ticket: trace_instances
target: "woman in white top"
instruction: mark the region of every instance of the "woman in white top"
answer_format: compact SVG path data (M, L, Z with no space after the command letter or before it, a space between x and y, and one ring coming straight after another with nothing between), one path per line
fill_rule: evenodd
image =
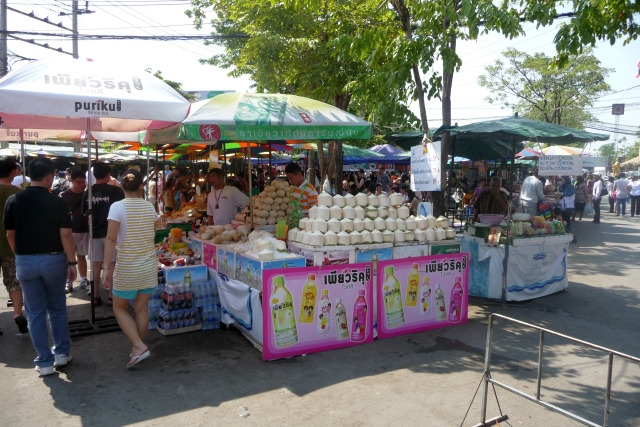
M110 208L108 219L108 228L104 253L105 259L112 259L116 246L118 250L115 270L112 274L107 273L103 281L105 287L113 287L113 310L119 325L133 346L127 367L131 367L150 356L149 348L143 343L149 325L148 302L157 285L157 258L154 244L155 232L154 225L157 215L152 204L141 198L143 191L143 180L140 172L134 169L130 169L125 172L121 184L125 194L125 199L115 203ZM134 300L135 321L128 312L129 300Z
M609 213L615 213L616 211L616 206L614 192L614 178L611 176L609 176L608 179L606 186L608 193L608 197L609 201L610 209Z
M638 180L638 176L633 175L630 182L628 187L631 200L631 217L640 216L640 180Z
M576 189L574 185L573 185L569 176L562 176L563 184L563 194L561 207L562 211L562 218L566 223L566 227L571 233L571 219L574 213L575 207L575 197ZM577 239L574 235L573 241L571 241L575 243Z

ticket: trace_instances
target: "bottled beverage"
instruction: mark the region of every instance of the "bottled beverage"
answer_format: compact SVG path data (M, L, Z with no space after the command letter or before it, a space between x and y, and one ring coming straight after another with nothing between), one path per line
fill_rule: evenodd
M377 266L378 258L377 253L375 250L372 257L372 265L373 273L371 273L375 276L377 273Z
M186 286L190 286L191 284L191 275L189 271L189 269L186 269L183 280L184 285Z
M225 250L224 254L223 263L223 270L224 274L228 274L228 254Z
M454 286L452 286L450 303L449 322L459 322L461 318L463 295L463 289L461 283L462 277L456 277Z
M318 311L317 310L318 316L317 331L319 335L329 334L331 327L331 304L329 296L329 289L323 289L321 298L319 302Z
M299 321L302 323L313 323L315 315L315 311L317 292L317 287L315 281L315 274L309 274L307 283L303 286L299 316Z
M420 276L418 270L418 264L412 264L412 269L408 276L407 281L407 287L405 299L405 306L410 307L415 307L417 304L417 297L419 289L420 283Z
M438 321L444 321L447 317L444 292L440 289L440 285L436 285L436 289L434 293L435 295L436 319Z
M429 277L428 276L424 278L423 283L420 288L420 293L419 291L421 305L420 316L429 316L431 313L431 289L429 281Z
M192 306L192 300L193 296L192 289L192 285L190 284L187 285L185 282L184 289L184 302L185 300L184 307L187 308L191 308Z
M358 297L354 304L353 318L353 322L351 336L351 341L364 341L366 336L367 309L367 303L365 299L365 290L358 290Z
M251 266L249 262L247 262L246 271L246 280L249 285L252 281L251 280Z
M273 281L274 289L270 301L275 339L275 343L278 348L286 347L294 344L298 342L298 337L293 300L292 295L286 287L284 276L274 276Z
M185 294L184 285L178 285L177 290L177 300L176 309L182 309L184 308L186 303L185 298Z
M405 320L401 297L400 284L394 273L394 266L389 266L384 269L385 279L383 285L384 305L385 309L387 328L394 328L404 324Z
M337 298L336 303L335 311L336 323L336 330L337 340L340 341L349 338L348 324L347 318L346 309L342 302L342 298Z

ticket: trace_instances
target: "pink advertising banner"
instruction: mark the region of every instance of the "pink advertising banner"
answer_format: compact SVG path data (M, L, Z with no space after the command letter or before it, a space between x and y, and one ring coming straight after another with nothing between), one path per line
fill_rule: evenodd
M379 338L385 338L466 323L468 319L468 283L469 253L438 255L378 262L377 287L377 329Z
M288 268L264 270L262 279L263 295L262 303L264 316L263 329L263 360L271 360L364 344L373 342L373 276L371 262L337 266L333 265L320 267Z

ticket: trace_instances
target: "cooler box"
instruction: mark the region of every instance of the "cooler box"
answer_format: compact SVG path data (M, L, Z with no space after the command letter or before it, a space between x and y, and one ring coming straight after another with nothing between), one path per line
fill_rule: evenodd
M434 242L429 245L430 247L429 255L441 255L461 253L461 244L460 240L457 239L453 240L445 240Z
M240 281L258 290L262 290L262 271L266 269L289 268L306 267L306 259L302 256L289 257L281 259L275 259L271 261L261 261L243 254L236 254L235 263L235 279Z

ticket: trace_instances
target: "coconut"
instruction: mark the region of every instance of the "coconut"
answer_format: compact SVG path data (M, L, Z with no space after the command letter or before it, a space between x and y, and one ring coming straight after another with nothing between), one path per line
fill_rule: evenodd
M315 246L323 246L324 244L324 234L318 231L315 231L311 234L310 239L310 245Z
M415 230L417 226L416 222L414 218L415 217L410 217L405 220L406 230Z
M396 218L397 229L402 231L406 230L406 224L404 220L400 218L398 218L397 220Z
M368 206L378 207L379 206L379 202L378 197L372 194L368 196L367 201Z
M400 230L396 230L394 233L394 241L397 242L404 242L405 240L405 232Z
M341 228L341 231L352 232L354 229L353 222L354 221L348 218L346 218L340 221Z
M353 220L353 227L355 231L362 232L364 229L364 224L363 220L357 218Z
M450 227L446 229L446 239L449 240L454 240L456 237L456 232L454 228Z
M398 215L397 213L397 209L394 207L389 207L388 210L388 218L397 219Z
M382 195L378 196L379 206L386 207L390 206L389 205L389 196L385 194L380 194Z
M379 206L381 207L378 207L378 217L385 219L388 215L388 207L383 206Z
M332 231L328 231L328 232L324 234L324 245L327 246L335 246L337 243L337 234Z
M423 230L427 228L427 220L425 216L419 215L416 219L416 227L417 229L421 229Z
M330 220L330 210L328 207L324 206L319 206L316 213L316 218L318 219L322 219L326 221Z
M363 207L367 206L368 201L367 196L365 193L357 193L355 197L357 206Z
M344 198L345 202L345 206L355 207L356 205L356 200L354 196L352 194L348 193Z
M415 240L422 242L426 241L426 234L424 230L420 229L416 229L415 232Z
M365 230L360 233L361 235L361 242L364 244L369 244L373 242L372 237L372 233L367 230Z
M328 229L328 227L327 222L322 219L316 219L313 221L313 225L312 229L314 233L315 232L317 231L321 233L325 233Z
M350 240L350 235L346 232L342 231L337 234L338 240L338 245L350 245L351 239Z
M379 217L374 220L374 225L376 229L382 231L386 229L385 219L379 218Z
M331 218L334 218L338 220L342 219L342 209L338 206L331 206L330 209L330 214Z
M427 222L427 228L437 228L437 221L435 217L433 215L429 214L426 218Z
M350 233L350 241L351 245L356 245L360 243L361 243L362 239L361 237L361 233L357 231L352 231L354 232Z
M436 240L438 241L445 240L446 238L446 230L443 228L438 228L434 231L436 231Z
M393 243L395 239L395 237L394 232L393 232L389 230L385 230L382 234L382 236L383 242L388 243Z
M345 202L344 197L338 194L333 197L332 202L334 206L337 206L341 208L345 206Z
M415 234L413 230L406 230L405 233L405 240L406 242L410 242L415 240Z
M373 220L369 218L365 218L363 221L365 229L371 231L375 229L375 225Z
M382 243L383 241L383 237L382 232L378 230L375 230L371 232L372 240L373 243Z
M358 218L362 220L366 217L366 213L364 209L360 206L357 206L353 208L353 209L355 216L355 218Z
M338 233L342 230L341 229L340 221L334 218L332 218L328 221L327 222L328 230L333 231L334 233Z
M441 216L437 218L437 226L438 228L447 229L449 226L449 222L448 218L444 217L445 216Z
M332 199L331 195L325 192L324 192L319 195L318 196L318 205L323 206L329 207L332 206Z
M308 218L311 219L315 219L317 218L318 210L319 209L318 206L312 206L308 211ZM285 208L286 210L286 207Z
M395 231L397 229L397 225L396 220L391 218L387 218L385 221L385 228L391 231Z
M410 216L410 212L408 207L406 206L402 206L397 209L398 211L398 218L406 219Z
M366 208L366 217L372 219L374 219L378 217L378 209L375 207L370 206Z
M293 242L297 241L296 240L296 236L299 231L299 229L298 228L294 228L290 230L289 229L287 236L288 241ZM252 232L251 234L253 234ZM251 239L251 236L250 237Z
M402 198L403 200L402 194L398 193L394 193L389 196L389 204L392 206L398 206L402 205Z
M353 207L349 206L345 206L342 210L343 218L354 219L355 219L355 212Z

